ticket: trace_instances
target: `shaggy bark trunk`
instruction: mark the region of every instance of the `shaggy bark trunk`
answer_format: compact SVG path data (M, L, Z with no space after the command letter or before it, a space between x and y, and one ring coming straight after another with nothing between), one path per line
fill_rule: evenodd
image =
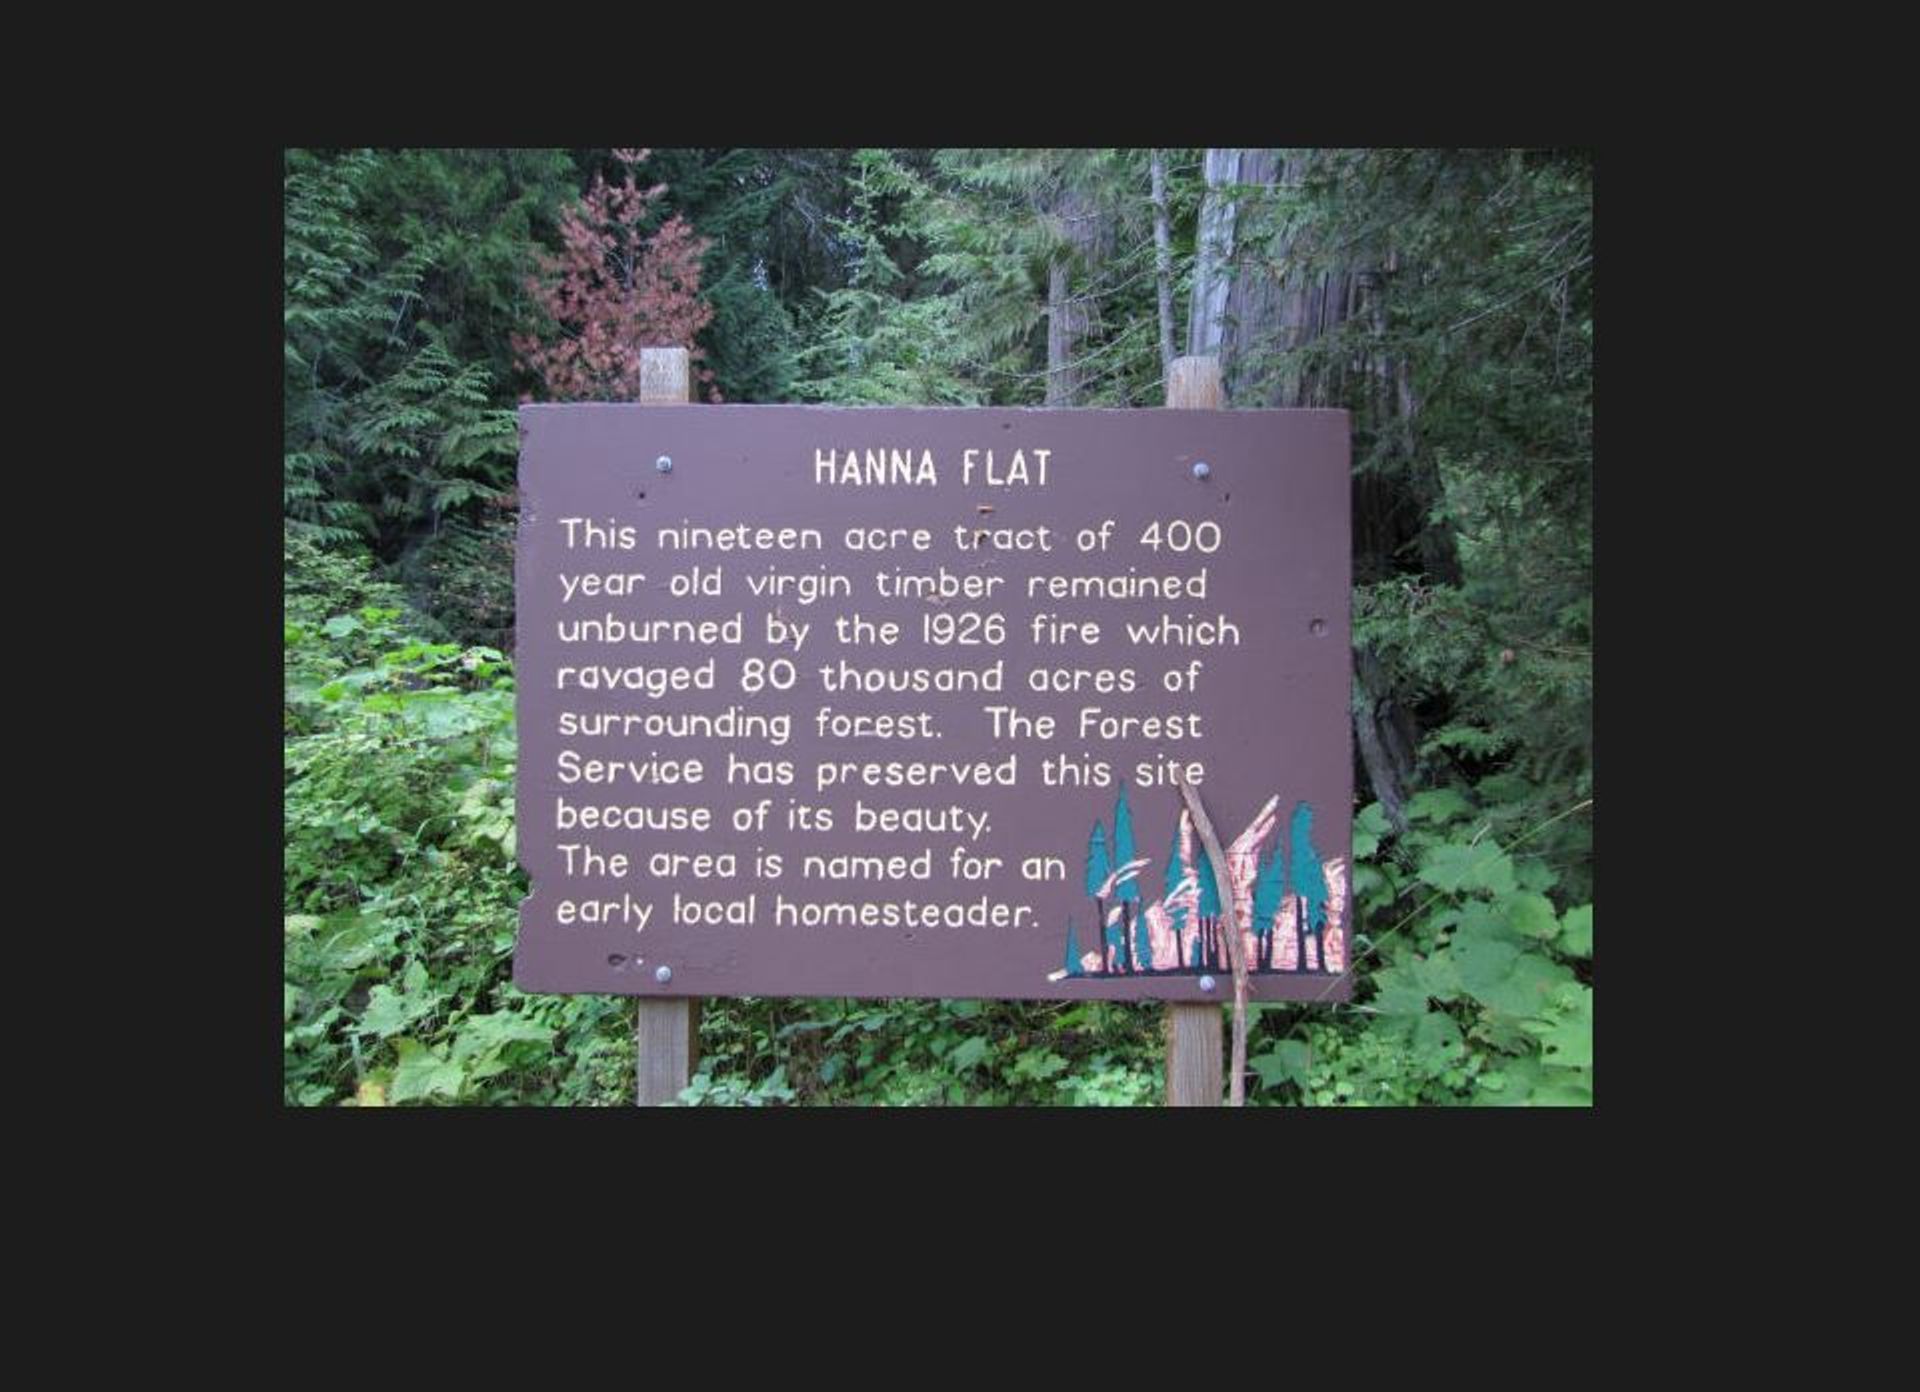
M1241 152L1236 149L1208 149L1204 155L1203 172L1207 187L1200 211L1196 261L1189 310L1187 355L1219 355L1224 337L1230 268L1233 256L1236 203L1225 187L1237 182Z
M1236 178L1239 185L1255 187L1240 200L1235 223L1235 258L1227 280L1221 353L1229 399L1242 406L1261 406L1266 381L1273 375L1270 363L1272 330L1283 287L1272 271L1269 243L1277 216L1271 191L1282 174L1282 162L1272 149L1240 150Z
M1071 320L1073 310L1069 296L1069 274L1065 261L1057 257L1049 267L1049 316L1046 405L1050 407L1073 405L1078 395L1078 386L1073 369L1075 333Z
M1170 376L1172 360L1176 357L1173 320L1172 260L1168 209L1165 180L1165 156L1161 149L1150 151L1150 173L1156 255L1156 276L1158 300L1158 320L1163 377Z
M1403 833L1408 829L1405 813L1406 789L1414 773L1418 736L1417 725L1396 699L1375 654L1367 647L1355 649L1355 697L1353 713L1356 739L1370 787L1396 831Z
M1048 366L1046 406L1073 406L1081 403L1084 381L1082 343L1092 325L1089 294L1084 288L1090 281L1089 268L1101 241L1097 210L1088 195L1068 184L1061 189L1051 210L1069 246L1054 255L1049 265L1048 332ZM1080 269L1081 294L1074 294L1075 267Z

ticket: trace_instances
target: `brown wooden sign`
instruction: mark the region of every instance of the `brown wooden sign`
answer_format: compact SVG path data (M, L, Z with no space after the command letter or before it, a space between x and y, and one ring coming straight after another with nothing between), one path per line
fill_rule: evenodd
M517 571L518 839L534 889L523 905L514 979L526 991L622 994L1220 1000L1231 994L1230 923L1242 922L1253 999L1346 999L1351 958L1349 424L1343 411L1060 410L561 405L523 407ZM1183 808L1175 773L1193 782L1227 850L1228 874L1216 877Z

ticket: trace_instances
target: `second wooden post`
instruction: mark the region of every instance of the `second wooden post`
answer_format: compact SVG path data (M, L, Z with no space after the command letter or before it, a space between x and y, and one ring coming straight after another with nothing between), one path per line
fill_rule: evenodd
M1220 1106L1223 1098L1223 1013L1220 1004L1169 1003L1166 1021L1166 1106ZM1214 356L1188 356L1175 359L1170 366L1166 386L1166 407L1176 409L1222 409L1225 403L1220 361Z

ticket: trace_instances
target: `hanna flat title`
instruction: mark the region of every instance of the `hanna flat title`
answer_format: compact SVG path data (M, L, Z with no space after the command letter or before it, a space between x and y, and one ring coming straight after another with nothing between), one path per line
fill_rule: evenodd
M814 456L814 483L841 486L939 486L941 468L932 449L865 449L856 450L816 449ZM987 447L962 449L957 463L962 486L1008 487L1048 485L1049 448L1014 448L1010 454Z

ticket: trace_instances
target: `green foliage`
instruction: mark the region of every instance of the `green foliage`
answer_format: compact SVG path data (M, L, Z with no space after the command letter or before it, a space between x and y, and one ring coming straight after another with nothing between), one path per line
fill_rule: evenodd
M963 305L956 294L909 294L913 277L895 258L910 257L926 215L927 185L889 152L869 149L855 152L850 177L850 214L830 222L846 259L846 285L818 291L818 302L803 328L808 345L798 354L802 375L792 388L799 397L844 405L978 405L985 393L966 378Z
M1322 1105L1590 1104L1592 1097L1591 903L1557 911L1548 893L1558 878L1522 836L1504 847L1488 836L1489 820L1462 797L1429 798L1408 833L1388 846L1384 816L1371 804L1356 820L1356 851L1366 839L1378 873L1356 881L1356 902L1376 968L1355 1007L1304 1020L1250 1059L1266 1100Z
M1402 479L1428 515L1407 521L1417 534L1386 572L1361 564L1353 611L1356 640L1377 654L1395 691L1433 728L1420 749L1429 779L1472 783L1496 816L1494 835L1511 835L1592 794L1592 175L1590 158L1578 151L1374 150L1324 162L1298 195L1299 210L1330 245L1366 244L1379 267L1380 315L1350 322L1312 347L1326 364L1362 356L1404 370L1403 387L1390 396L1353 390L1356 462L1362 476ZM1557 823L1542 844L1575 893L1591 894L1591 844L1584 819Z
M1162 401L1147 158L1145 150L965 149L936 152L920 224L928 253L919 269L951 297L961 313L955 341L968 364L968 375L989 390L992 404L1040 404L1048 396L1046 336L1051 269L1062 267L1078 334L1075 404L1088 406L1159 405Z
M1355 314L1309 342L1252 344L1236 380L1291 372L1353 417L1357 472L1355 631L1421 729L1404 833L1372 804L1354 819L1357 999L1342 1008L1255 1007L1251 1059L1255 1105L1589 1105L1592 1099L1591 364L1593 330L1590 161L1577 151L1372 150L1323 154L1297 186L1240 189L1242 266L1257 278L1367 266ZM511 641L515 374L509 336L527 325L526 274L555 237L555 215L612 156L606 151L291 150L285 167L285 1098L294 1105L624 1104L632 1094L632 1005L621 997L522 997L508 971L523 877L514 862ZM726 400L1035 405L1046 399L1048 284L1061 267L1077 315L1079 405L1159 405L1161 385L1145 150L658 150L647 170L670 186L657 215L684 214L707 241L701 284L715 315L699 339ZM707 1003L690 1105L1153 1105L1162 1098L1161 1010L1127 1004L721 999ZM1202 186L1197 151L1167 158L1179 345ZM1203 856L1200 914L1221 912Z
M1069 1106L1153 1105L1163 1088L1157 1010L1132 1005L951 1001L749 1000L708 1001L702 1027L703 1060L699 1072L680 1100L686 1105L1034 1105Z
M367 560L325 553L304 537L287 543L285 775L284 1072L286 1101L292 1104L614 1102L633 1086L630 1038L621 1004L590 997L525 997L509 984L516 907L527 886L514 861L512 679L498 650L430 642L411 636L395 588L372 578Z
M356 186L358 212L375 247L389 258L411 258L422 267L411 319L456 362L475 367L503 393L495 404L505 404L511 391L526 385L515 373L509 335L524 324L528 307L525 280L532 269L532 250L555 240L557 211L580 190L581 177L569 155L556 149L390 149L378 152Z
M442 632L449 626L470 641L501 642L506 632L497 592L511 581L499 551L498 505L512 486L517 443L511 408L508 335L527 305L522 282L537 248L536 230L551 233L551 209L571 191L571 163L549 151L291 151L286 155L284 259L283 494L289 532L332 546L366 546L406 585Z

